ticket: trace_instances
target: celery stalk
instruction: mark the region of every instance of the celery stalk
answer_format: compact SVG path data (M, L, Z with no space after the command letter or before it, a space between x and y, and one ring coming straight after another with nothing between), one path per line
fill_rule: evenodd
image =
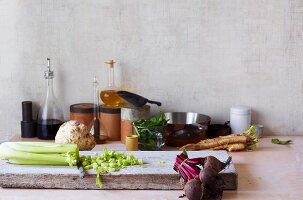
M48 165L65 166L70 165L66 162L52 161L43 161L29 160L21 159L17 159L11 158L13 159L9 159L8 162L12 164L25 165Z
M0 159L7 159L11 163L17 164L40 165L68 165L73 166L77 165L79 157L79 153L77 145L66 144L55 144L43 142L6 142L0 145Z
M77 151L78 148L76 144L61 144L45 142L5 142L1 144L12 149L19 151L34 153L65 153L69 151L73 151L71 152Z

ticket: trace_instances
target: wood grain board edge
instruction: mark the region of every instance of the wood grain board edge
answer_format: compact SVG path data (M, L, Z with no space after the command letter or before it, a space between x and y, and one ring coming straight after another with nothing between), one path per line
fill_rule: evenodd
M10 174L1 176L0 187L7 188L15 188L48 189L72 189L97 190L101 189L95 184L96 179L96 175L86 175L82 177L75 175L52 175L48 174L42 175L36 175L30 174L26 175L14 174ZM181 190L182 188L177 174L171 175L156 174L152 175L145 175L142 174L138 175L114 175L116 176L108 175L104 175L100 177L104 185L102 189L109 190L118 189L136 190L140 189L163 190ZM225 182L224 190L237 190L237 174L225 174L223 173L219 175L222 176Z

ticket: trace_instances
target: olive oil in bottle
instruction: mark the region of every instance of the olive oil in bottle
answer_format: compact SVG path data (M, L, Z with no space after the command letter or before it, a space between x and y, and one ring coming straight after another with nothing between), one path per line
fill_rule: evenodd
M124 102L123 99L118 96L116 92L117 92L117 88L115 87L114 76L114 63L116 63L112 60L108 60L106 63L108 67L108 85L105 89L101 91L100 96L100 97L103 102L105 106L110 107L118 107L122 106Z

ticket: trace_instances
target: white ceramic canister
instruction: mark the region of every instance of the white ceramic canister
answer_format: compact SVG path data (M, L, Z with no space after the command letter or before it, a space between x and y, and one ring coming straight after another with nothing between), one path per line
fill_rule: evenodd
M230 126L233 134L240 134L244 131L248 129L249 129L251 122L251 108L250 108L246 106L236 106L230 108Z

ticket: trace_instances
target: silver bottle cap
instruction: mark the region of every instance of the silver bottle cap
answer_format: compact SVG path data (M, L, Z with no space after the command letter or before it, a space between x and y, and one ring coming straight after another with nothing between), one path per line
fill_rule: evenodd
M50 66L50 58L47 58L47 71L44 72L44 77L47 79L52 79L54 76L54 71L51 71Z

